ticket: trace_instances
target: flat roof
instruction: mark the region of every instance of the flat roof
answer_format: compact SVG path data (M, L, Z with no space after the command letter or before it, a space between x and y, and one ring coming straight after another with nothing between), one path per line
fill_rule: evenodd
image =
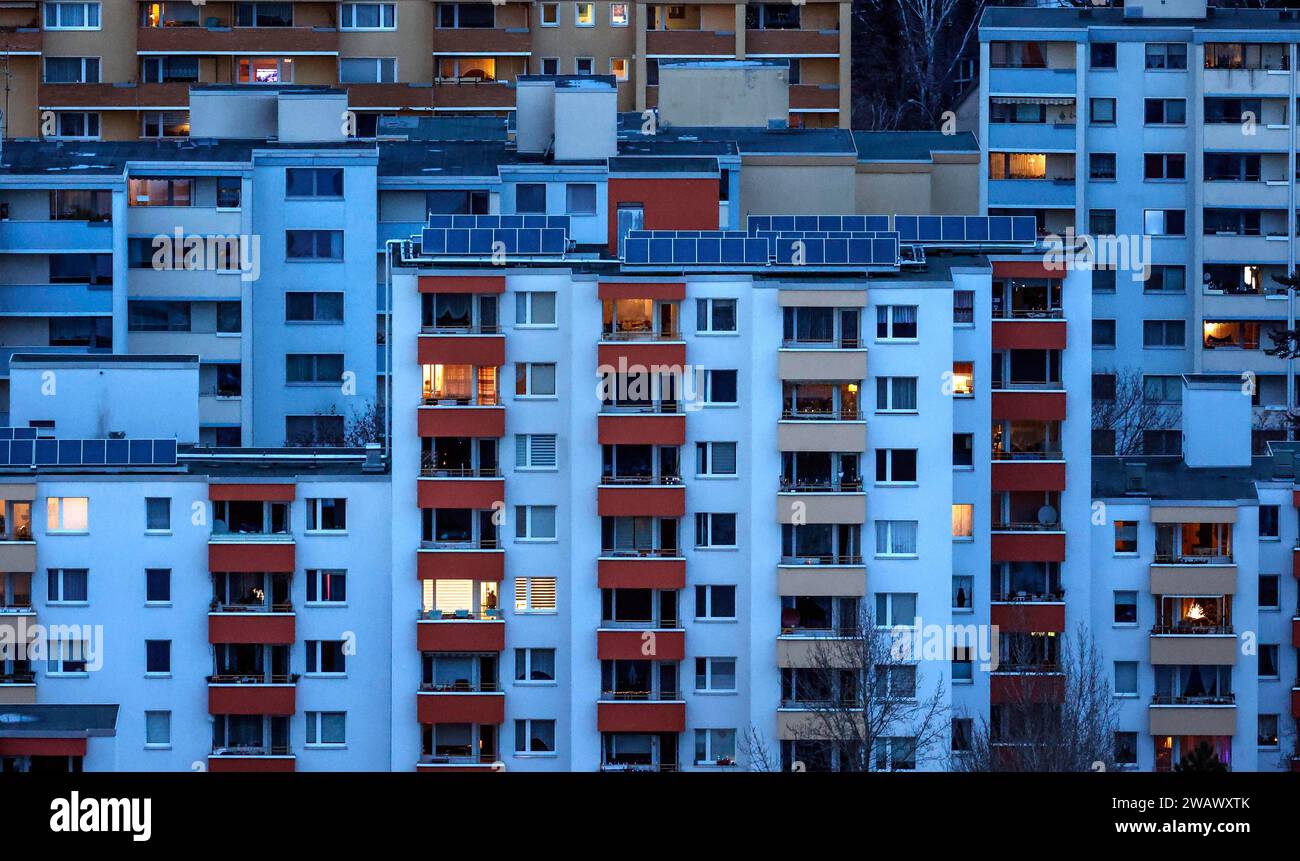
M979 28L1077 29L1105 27L1188 28L1203 30L1300 30L1300 21L1287 9L1241 9L1218 7L1209 7L1206 18L1158 18L1126 17L1124 8L1053 8L1031 7L986 7Z
M958 132L952 135L931 131L853 131L852 135L859 161L932 161L935 153L946 152L979 153L979 146L974 133L967 131Z
M0 709L0 738L57 738L107 736L115 735L119 706L115 704L1 704Z
M1181 501L1226 502L1257 499L1255 481L1273 479L1273 458L1269 456L1254 456L1250 467L1189 467L1181 456L1093 456L1092 461L1092 498L1123 498ZM1142 492L1128 493L1128 468L1130 464L1145 464L1145 483Z

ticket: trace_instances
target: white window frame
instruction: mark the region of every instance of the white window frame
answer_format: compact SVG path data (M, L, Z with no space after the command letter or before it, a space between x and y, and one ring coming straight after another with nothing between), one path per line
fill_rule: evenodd
M146 518L145 533L151 535L168 535L172 534L172 497L145 497L145 514ZM166 503L166 513L167 525L164 527L151 527L149 524L149 506L150 502L155 500L160 500Z
M732 584L696 584L695 591L695 620L711 622L735 622L738 618L736 608L736 586ZM732 589L733 614L728 616L714 614L714 589ZM701 606L700 594L704 595L704 607Z
M311 497L306 500L307 505L306 518L306 533L311 534L342 535L347 534L347 497ZM324 501L338 502L343 501L343 516L344 524L343 528L325 528L321 526L324 506Z
M556 686L558 681L555 677L558 673L556 666L556 654L557 650L553 647L516 647L515 652L515 673L514 684L520 686ZM532 679L534 652L550 652L552 679ZM523 660L524 679L519 678L519 659L522 654Z
M729 656L700 656L696 658L695 689L696 693L714 693L727 694L736 693L739 688L739 665L738 658ZM732 688L714 687L715 662L730 662L732 666ZM700 687L700 678L699 667L702 660L704 664L704 676L703 681L704 687Z
M727 369L707 369L705 373L705 381L704 404L711 406L735 406L739 404L739 396L740 382L738 369ZM736 380L736 400L728 401L714 400L713 394L714 384L714 374L729 373L735 374Z
M738 299L730 297L710 297L697 299L696 334L715 336L721 335L730 336L738 336ZM730 303L733 311L733 320L736 324L736 328L730 329L714 329L714 312L716 303ZM702 310L705 316L706 328L701 329L698 324Z
M315 711L306 711L305 720L304 747L311 749L343 749L347 747L347 711L319 710ZM343 738L338 741L331 741L323 740L324 715L335 715L342 716L343 722ZM312 741L313 734L317 740Z
M736 761L737 741L736 742L737 731L733 728L696 728L695 733L695 750L698 752L702 740L705 756L705 760L695 756L694 765L698 767L728 767L734 765ZM731 741L730 752L720 751L715 751L715 741L719 740L715 734L730 733ZM725 756L730 761L722 764L718 761L721 756Z
M395 83L398 79L398 57L340 57L338 71L339 82L346 84L374 84ZM344 81L343 70L345 61L353 63L362 62L373 63L374 75L363 80ZM391 64L389 75L385 75L385 64Z
M93 111L77 111L55 111L55 133L47 137L52 139L71 140L100 140L102 132L102 118L99 112ZM82 118L83 124L83 130L88 130L93 120L94 132L90 134L64 134L61 127L64 119L72 116L78 116Z
M919 410L919 389L917 377L894 376L882 376L877 378L876 414L916 414ZM895 383L907 383L911 382L914 407L908 408L899 407L895 406L896 394ZM885 405L881 406L880 400L881 388L880 381L884 381Z
M627 57L609 57L609 74L615 78L616 83L623 83L630 80L631 66L631 59ZM620 62L624 65L622 75L615 70L615 62Z
M595 74L594 57L588 56L582 56L580 57L575 57L574 64L574 74L578 76L587 76ZM581 64L585 61L588 65L589 71L585 72L581 71Z
M737 513L729 512L697 512L695 516L695 550L733 550L739 548L739 518ZM733 518L733 524L734 544L720 544L714 543L715 526L714 518L728 516ZM706 524L705 535L701 535L700 523Z
M174 134L164 134L165 127L172 124L167 118L177 116L183 116L185 125L189 124L189 111L142 111L141 116L141 138L153 140L184 140L188 135ZM157 133L151 135L151 127L156 127Z
M171 722L171 710L146 710L144 714L145 738L144 748L148 750L161 750L170 749L172 745ZM150 715L155 716L161 716L162 722L162 727L165 732L165 740L149 741Z
M340 31L367 32L393 31L397 29L397 4L393 2L341 2L339 6L339 27ZM356 17L356 8L361 6L375 6L380 7L379 12L380 25L376 27L357 26L346 22L349 18L354 21ZM386 13L391 13L391 23L390 27L384 24Z
M1117 698L1138 698L1140 689L1140 682L1139 673L1140 665L1138 661L1118 661L1113 661L1112 682L1112 695ZM1132 672L1132 682L1133 686L1131 690L1120 690L1120 667L1131 668Z
M63 57L56 57L44 56L42 62L42 83L65 84L97 84L102 82L102 58L97 56ZM65 60L80 61L81 70L77 81L59 82L52 82L48 80L48 66L50 60ZM87 65L90 61L94 63L94 80L87 80Z
M890 592L884 593L876 593L876 617L873 622L877 628L914 628L918 609L918 593ZM896 619L897 613L895 606L895 597L911 597L913 617L904 621ZM879 607L881 597L885 604L885 618L880 618Z
M702 441L696 443L696 478L705 479L738 479L738 443L731 441ZM715 451L716 446L731 446L733 468L732 472L713 472L716 458ZM705 468L701 472L701 465Z
M46 530L47 534L59 534L80 535L89 534L89 497L47 497L47 523ZM66 501L79 500L84 501L85 525L80 528L67 528L66 523ZM55 525L51 525L52 520Z
M539 59L539 72L544 75L550 74L555 75L560 74L560 57L543 57ZM546 72L546 65L548 61L554 63L554 71L550 73Z
M515 398L520 399L545 399L552 400L558 397L558 362L524 362L516 365L516 391ZM535 384L534 379L535 369L541 367L549 367L552 371L552 379L553 387L552 391L539 393L534 391ZM524 370L525 389L523 393L518 393L518 370L521 366Z
M879 336L879 317L877 317L877 331L876 342L914 343L919 341L920 317L918 305L892 305L877 305L877 309L885 309L887 320L886 335ZM909 306L915 313L917 334L910 336L899 336L894 333L897 322L895 318L895 309L908 308Z
M577 28L591 28L597 26L597 4L594 2L574 2L574 26ZM583 7L587 7L590 14L590 19L587 23L583 23L582 19Z
M598 213L599 205L597 184L593 182L571 182L565 184L565 210L567 215L574 216L594 216ZM576 188L590 188L592 197L591 210L575 210L572 205L571 190Z
M173 653L171 640L145 639L145 676L149 678L169 678L172 674ZM161 670L151 670L148 666L148 644L152 642L161 642L167 644L166 657L166 668Z
M517 718L514 722L514 756L522 758L546 758L558 756L557 748L558 744L558 729L556 720L549 718ZM550 750L531 750L532 735L533 724L550 724ZM519 750L520 732L521 728L525 744L530 749Z
M560 26L561 20L561 3L557 2L543 2L539 18L540 27L556 27ZM551 22L547 20L547 11L554 12L554 18Z
M515 505L516 526L515 541L519 543L554 543L558 541L558 507L554 505ZM534 535L533 531L535 527L534 519L534 512L541 509L550 509L552 513L552 523L555 528L554 533L549 535Z
M49 639L47 643L46 676L67 677L88 677L88 667L80 669L65 669L65 665L70 662L81 663L88 666L89 645L87 641L78 641L58 639ZM74 642L80 642L79 649L71 648ZM74 658L69 655L78 652L80 657Z
M42 21L43 29L50 31L97 31L102 29L102 2L46 2L42 12ZM95 24L65 25L59 22L51 26L49 16L51 12L55 12L55 17L61 20L63 7L82 6L83 14L83 20L89 21L92 16L88 13L93 9Z
M516 328L545 329L553 329L558 328L558 313L557 309L558 293L551 291L525 291L516 293ZM551 296L551 317L550 321L535 320L536 315L535 300L539 296Z
M315 678L346 678L348 674L348 655L345 647L341 652L344 667L343 671L324 671L320 669L322 665L323 644L327 642L342 642L346 644L346 640L339 641L314 639L305 641L305 650L309 658L314 654L317 669L303 672L305 676Z
M919 527L919 522L914 520L876 520L876 547L875 558L918 559L919 549L917 543ZM897 538L906 536L908 527L910 527L913 550L909 552L896 549L900 544ZM880 530L881 525L885 525L885 549L881 549L882 534Z
M616 28L627 27L630 23L630 4L625 2L619 3L610 3L610 18L609 27ZM615 16L615 9L622 6L622 21L617 20Z
M879 452L884 452L886 473L884 477L880 477L877 470L874 483L878 485L899 486L916 486L919 482L920 465L919 450L915 449L876 449L877 457ZM914 460L916 475L909 479L895 479L894 453L900 451L912 451L915 455ZM877 468L873 464L873 469Z
M516 577L514 586L515 590L515 613L520 614L553 615L558 614L558 582L556 577ZM550 607L534 607L534 583L549 582L550 586L550 591L555 601L555 605Z
M516 454L515 471L538 472L558 472L558 434L515 434ZM538 460L539 440L542 444L541 451L544 458L546 447L545 442L549 438L550 457L549 462Z
M344 583L344 591L346 596L347 584L347 569L339 568L308 568L306 572L307 583L309 588L314 585L317 598L306 597L306 606L315 607L347 607L347 599L339 600L326 599L321 597L324 592L323 586L332 576L342 576ZM304 594L310 595L309 591Z

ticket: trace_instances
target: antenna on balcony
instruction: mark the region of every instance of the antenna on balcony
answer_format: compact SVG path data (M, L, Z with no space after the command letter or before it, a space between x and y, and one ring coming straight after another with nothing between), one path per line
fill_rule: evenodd
M1038 510L1037 515L1038 523L1043 526L1055 526L1058 522L1059 516L1056 508L1050 505L1044 505Z

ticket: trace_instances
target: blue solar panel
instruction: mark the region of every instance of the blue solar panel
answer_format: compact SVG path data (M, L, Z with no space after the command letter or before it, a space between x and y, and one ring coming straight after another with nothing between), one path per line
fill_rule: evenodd
M129 444L127 440L121 440L113 439L107 441L106 463L110 465L127 465L129 462Z
M426 255L439 256L490 256L499 250L508 255L563 255L567 249L567 228L546 224L553 216L524 217L522 227L470 226L424 228L421 238L421 252Z
M39 439L10 440L0 439L0 466L72 467L87 466L146 466L175 465L177 461L177 442L173 439L134 439L130 440L76 439L69 440Z
M34 440L37 436L37 432L35 428L27 427L0 427L0 440L7 440L22 439Z
M105 463L106 453L106 440L84 440L82 451L83 462L88 465L101 465ZM174 451L172 460L174 463Z

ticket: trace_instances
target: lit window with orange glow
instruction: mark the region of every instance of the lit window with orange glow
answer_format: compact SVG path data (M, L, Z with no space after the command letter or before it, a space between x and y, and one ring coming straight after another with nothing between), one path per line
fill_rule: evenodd
M954 396L965 397L970 397L974 395L973 362L954 362L952 373L952 390Z

